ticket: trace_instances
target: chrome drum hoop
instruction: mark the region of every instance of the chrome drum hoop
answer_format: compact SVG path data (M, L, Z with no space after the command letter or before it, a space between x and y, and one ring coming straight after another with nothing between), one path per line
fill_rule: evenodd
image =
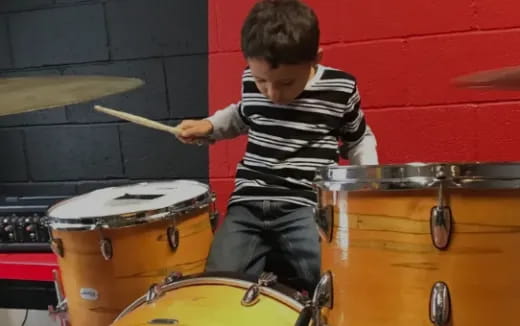
M447 188L470 189L520 189L520 163L508 162L502 163L469 163L465 164L451 163L433 163L429 164L415 163L400 165L345 166L331 166L318 169L315 179L315 186L325 190L338 191L395 190L420 189L436 188L441 181Z
M66 205L71 201L88 196L88 193L62 201L49 208L45 223L51 229L67 231L89 231L97 229L111 229L127 227L170 219L184 215L190 212L206 208L210 206L214 200L213 196L207 185L196 181L184 181L183 182L192 184L204 188L205 192L199 195L184 201L179 201L169 206L156 209L138 211L115 215L111 215L75 218L60 217L53 215L53 211L61 206Z
M253 285L255 284L252 280L248 280L238 277L234 277L236 273L230 273L223 272L219 273L204 273L197 275L187 276L169 283L165 283L159 286L158 291L163 294L173 290L185 287L200 285L224 285L232 287L244 289L244 292ZM278 285L271 287L260 287L261 294L262 294L274 299L285 304L296 311L300 312L305 306L298 296L297 292L290 293L288 288L284 286ZM147 295L143 295L123 310L115 320L116 322L141 306L147 303ZM229 277L225 275L229 273Z

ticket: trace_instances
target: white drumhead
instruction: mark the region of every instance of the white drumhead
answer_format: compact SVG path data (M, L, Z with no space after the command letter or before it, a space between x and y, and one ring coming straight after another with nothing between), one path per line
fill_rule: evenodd
M107 188L98 190L67 200L52 207L48 212L49 217L56 219L76 219L115 216L150 211L172 207L179 203L194 199L208 192L208 186L199 182L187 180L175 180L177 181L141 183L125 186Z

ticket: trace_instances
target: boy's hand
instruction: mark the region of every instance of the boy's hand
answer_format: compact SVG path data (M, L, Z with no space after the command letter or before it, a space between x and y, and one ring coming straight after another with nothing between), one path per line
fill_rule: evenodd
M180 141L186 144L200 144L201 142L208 141L208 137L213 131L213 126L209 120L183 120L177 127L181 129L181 133L177 137Z

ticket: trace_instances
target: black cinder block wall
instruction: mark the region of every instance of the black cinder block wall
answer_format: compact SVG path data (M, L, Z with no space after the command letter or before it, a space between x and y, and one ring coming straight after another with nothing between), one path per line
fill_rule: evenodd
M93 111L92 104L101 104L174 125L184 118L200 118L208 115L208 49L207 0L116 0L94 1L64 0L0 0L0 76L76 75L94 74L138 77L147 82L145 86L136 90L87 103L0 118L0 196L24 196L75 195L98 188L143 180L194 179L208 182L208 148L182 145L171 135L131 124Z

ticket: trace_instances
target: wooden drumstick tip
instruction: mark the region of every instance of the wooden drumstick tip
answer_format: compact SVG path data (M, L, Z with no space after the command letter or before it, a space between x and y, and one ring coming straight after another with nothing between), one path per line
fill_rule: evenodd
M114 116L127 121L150 128L170 133L179 136L182 131L180 127L174 127L161 123L142 117L132 114L108 108L104 107L100 105L94 105L94 109L109 115ZM198 139L197 145L213 144L215 141L209 138Z
M108 108L98 105L94 105L94 109L109 115L114 116L127 121L150 128L170 133L176 135L180 134L181 130L180 128L171 126L148 119L143 117L128 113Z

